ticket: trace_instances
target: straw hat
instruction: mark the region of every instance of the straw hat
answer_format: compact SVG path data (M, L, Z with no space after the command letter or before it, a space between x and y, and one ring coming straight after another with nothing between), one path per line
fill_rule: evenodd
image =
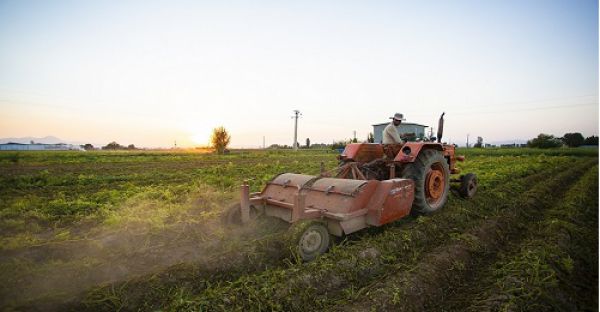
M397 113L392 117L389 118L391 119L403 121L406 119L404 118L403 114L399 113Z

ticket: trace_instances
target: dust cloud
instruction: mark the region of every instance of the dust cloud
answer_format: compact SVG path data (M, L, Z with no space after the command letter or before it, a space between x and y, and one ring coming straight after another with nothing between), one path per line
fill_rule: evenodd
M229 204L210 202L201 198L188 201L187 207L179 207L161 216L155 202L139 203L123 208L127 217L111 225L106 224L91 226L75 225L69 229L73 239L53 242L7 251L0 252L0 269L5 280L0 288L0 309L25 307L29 310L55 310L62 305L84 295L91 288L154 274L179 264L190 263L208 270L225 270L236 265L237 259L244 258L239 254L254 252L253 242L268 233L263 226L227 227L222 224L220 214Z

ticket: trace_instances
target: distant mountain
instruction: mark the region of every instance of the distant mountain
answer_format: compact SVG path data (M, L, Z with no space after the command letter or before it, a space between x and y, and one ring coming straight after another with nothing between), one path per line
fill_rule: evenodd
M19 143L28 144L32 141L36 143L49 144L53 144L62 143L78 145L83 144L84 143L63 140L54 136L45 136L47 137L40 138L32 137L10 138L0 138L0 144L3 144L11 142L15 143Z

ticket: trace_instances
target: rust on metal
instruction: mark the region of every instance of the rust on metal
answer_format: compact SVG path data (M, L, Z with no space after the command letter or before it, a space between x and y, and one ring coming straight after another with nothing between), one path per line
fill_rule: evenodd
M353 144L348 144L340 156L340 160L350 160L358 162L367 162L373 159L379 158L383 157L383 148L381 144L371 143L355 143Z
M304 214L306 194L302 193L303 192L299 192L294 195L294 204L292 209L291 222L296 222L302 219Z
M425 182L425 187L428 197L432 198L436 200L442 196L444 192L445 181L443 172L439 170L431 170L427 175Z
M241 222L246 224L249 220L250 206L250 199L249 186L247 181L244 181L244 182L241 187L241 204L240 202L241 210Z
M421 150L429 148L442 151L443 149L442 145L438 143L424 142L406 142L402 147L400 151L396 155L394 161L398 163L407 163L414 162L419 154L420 154Z
M368 181L364 180L341 179L331 178L322 178L315 181L310 188L310 189L314 191L318 191L328 193L332 193L349 196L356 196L362 186L368 183Z
M410 213L411 208L414 197L414 181L406 179L393 179L389 180L381 181L379 186L376 191L372 194L368 207L367 224L374 226L379 226L394 221L407 215Z
M405 142L407 143L390 145L363 143L349 144L338 158L343 163L336 169L327 172L322 161L319 176L287 173L280 174L267 183L262 191L250 194L246 180L241 188L241 202L242 222L248 222L250 207L254 207L265 214L292 223L308 219L319 219L326 223L330 234L340 236L354 232L369 226L380 226L402 218L410 213L415 197L415 182L410 179L396 177L403 175L405 166L413 166L419 155L425 151L433 149L442 154L449 167L437 162L427 169L422 180L423 188L419 184L419 191L423 191L428 204L433 206L442 204L446 195L447 183L461 181L456 179L449 179L448 175L460 172L456 165L456 161L464 161L464 156L455 156L455 145L432 142ZM476 181L467 186L467 190L475 192Z

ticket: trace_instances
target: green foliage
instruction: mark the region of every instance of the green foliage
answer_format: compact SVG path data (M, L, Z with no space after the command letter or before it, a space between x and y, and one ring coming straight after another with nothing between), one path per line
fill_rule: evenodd
M593 145L598 146L598 136L592 136L588 137L584 140L584 144L587 145Z
M94 146L92 144L88 143L83 145L82 144L82 148L87 151L92 150L94 150Z
M482 148L483 146L483 138L479 136L477 138L477 142L472 146L475 148Z
M556 138L552 135L545 134L541 133L543 134L539 134L537 138L532 139L527 142L528 147L537 148L554 148L562 146L562 141L561 143L560 139Z
M223 126L221 126L214 129L211 138L211 142L212 146L218 153L219 154L223 154L225 151L230 142L231 138L227 131L226 130Z
M479 299L498 301L494 294L505 294L511 305L500 304L508 310L524 310L528 305L545 307L557 303L547 296L577 284L573 283L597 258L597 149L577 149L492 148L488 149L458 149L456 154L466 154L466 162L458 164L463 172L475 172L479 179L479 192L470 202L452 195L443 210L427 216L410 216L380 228L371 228L351 235L338 242L330 252L310 263L302 263L288 257L280 241L283 233L263 234L239 243L219 230L195 234L193 242L220 235L227 239L210 241L222 245L193 262L97 288L81 296L82 304L65 310L271 310L344 310L379 307L383 310L435 310L435 305L457 300L448 310L476 309ZM198 230L216 219L225 205L236 199L241 181L250 178L251 191L257 191L276 174L286 172L317 174L322 160L329 169L338 164L332 151L306 149L294 154L288 150L244 151L223 155L176 152L117 151L0 153L0 227L2 231L0 250L7 253L28 252L60 242L88 239L82 224L99 224L113 229L132 224L171 231L181 225ZM1 294L28 274L61 265L68 272L91 266L98 260L86 258L80 262L39 263L22 261L0 262ZM471 275L476 277L476 287L462 295L447 296L461 290L460 285L468 284ZM590 310L592 305L575 308L559 306L558 310ZM245 233L236 231L228 235L246 240ZM149 245L156 241L156 230L146 238ZM412 289L424 290L415 299ZM259 224L258 229L267 233L267 225ZM584 296L586 289L573 288ZM592 277L583 284L594 285ZM18 155L17 166L10 158ZM434 306L416 306L418 302Z
M367 142L370 143L374 143L374 134L371 132L370 132L367 137Z
M585 140L582 134L577 132L578 133L567 133L563 136L562 140L564 144L570 147L577 147L583 145Z
M331 145L331 149L337 150L338 149L344 149L346 145L351 144L352 142L352 140L339 140L341 141L336 141Z
M114 141L107 144L107 145L102 147L103 150L122 150L127 149L126 147L121 145Z

